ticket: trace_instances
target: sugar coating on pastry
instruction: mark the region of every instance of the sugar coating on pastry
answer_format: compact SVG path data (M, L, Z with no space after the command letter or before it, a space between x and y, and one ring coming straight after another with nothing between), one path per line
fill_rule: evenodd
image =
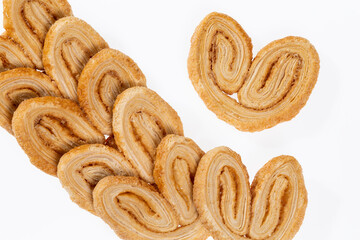
M84 67L91 57L101 50L108 47L108 45L102 37L88 24L84 21L73 16L69 16L60 19L53 24L46 35L43 52L43 62L45 71L56 83L63 96L72 100L77 101L77 90L78 80Z
M133 87L122 92L116 99L113 110L113 131L116 144L119 148L130 161L139 173L140 177L146 181L153 183L153 168L156 155L156 149L162 138L169 134L183 135L183 127L180 118L174 109L155 92L145 87Z
M131 58L119 51L114 49L103 49L92 57L85 66L79 78L77 92L80 105L93 125L99 129L104 135L112 135L112 110L116 97L123 91L128 88L136 86L146 86L146 81L145 77L140 69L137 65Z
M195 89L208 108L216 114L218 118L232 125L242 131L260 131L274 126L281 122L290 120L297 115L300 110L306 103L317 80L319 69L319 57L313 45L306 39L299 37L287 37L272 42L259 51L256 57L252 60L252 48L251 39L237 22L229 16L219 13L211 13L205 17L196 29L191 40L191 46L188 61L188 68L189 76ZM237 92L238 101L229 96Z
M50 0L52 1L44 0L3 0L4 10L4 27L6 31L15 41L19 43L26 54L38 69L43 69L42 54L44 41L47 33L52 24L57 20L63 17L72 15L71 5L65 0Z
M88 121L78 105L74 102L70 100L57 97L50 97L44 97L32 98L22 102L14 113L12 121L13 132L19 144L28 156L32 164L46 173L56 176L58 162L61 156L73 148L77 146L89 143L100 143L104 142L104 136L94 127Z

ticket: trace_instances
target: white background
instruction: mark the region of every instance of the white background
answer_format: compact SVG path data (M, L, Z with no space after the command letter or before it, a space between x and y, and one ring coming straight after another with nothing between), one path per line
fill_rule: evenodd
M356 1L224 1L169 1L69 0L75 15L91 24L113 48L119 49L134 59L147 77L147 86L158 92L179 114L182 119L186 136L192 138L205 152L221 144L230 147L241 155L252 179L256 172L270 159L281 154L294 155L302 165L309 198L309 202L304 222L295 239L360 239L359 151L360 117L359 111L360 65L360 9ZM186 65L191 36L195 28L205 15L213 11L223 12L236 19L252 39L255 54L270 41L290 35L303 36L311 41L320 55L321 65L318 81L307 104L293 120L277 125L271 129L256 133L241 132L217 118L204 104L195 91L188 77ZM107 240L118 239L111 229L100 219L81 209L72 202L56 178L49 176L32 166L14 138L0 128L1 165L0 198L0 240L19 240L26 239L47 240L68 239Z

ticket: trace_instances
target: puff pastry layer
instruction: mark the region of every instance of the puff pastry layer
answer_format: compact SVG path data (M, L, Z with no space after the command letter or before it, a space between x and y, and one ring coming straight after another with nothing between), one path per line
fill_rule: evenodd
M294 157L288 156L279 156L268 162L257 174L250 189L246 167L242 164L240 156L227 147L218 147L206 153L200 161L195 177L194 190L194 201L202 221L216 239L260 239L287 240L292 239L300 227L303 220L307 204L307 194L303 178L301 167Z
M5 129L11 134L13 134L11 122L12 120L13 114L19 104L23 101L30 98L46 96L60 96L60 93L57 88L52 82L50 78L46 75L35 70L30 68L15 68L17 69L10 70L0 73L0 125Z
M117 96L124 90L130 87L137 86L146 86L146 79L140 69L132 59L121 52L113 49L103 49L92 57L85 66L80 76L77 91L80 105L93 125L99 129L104 135L112 135L112 107Z
M20 67L29 67L33 69L34 65L31 61L26 55L23 50L18 43L17 43L12 39L5 34L0 35L0 72Z
M4 27L9 35L21 45L27 55L39 70L43 68L42 59L42 55L44 40L50 27L56 20L66 16L71 16L72 12L71 7L66 0L5 0L3 1L4 9Z
M81 207L94 214L92 192L97 183L104 177L113 175L136 176L136 172L129 162L121 153L110 147L100 144L87 144L75 148L64 154L60 159L57 169L57 175L62 185L67 191L69 194L71 199Z
M100 143L104 142L104 136L94 127L90 124L77 104L71 100L54 97L40 97L26 100L22 102L14 113L12 121L13 132L19 144L29 157L32 164L41 170L51 175L56 175L58 162L61 156L73 148L88 143Z
M171 206L156 189L147 183L135 177L113 176L102 179L96 186L93 193L95 211L115 232L120 237L126 239L159 239L168 240L191 239L204 239L203 235L198 238L195 237L198 226L189 225L184 227L178 228L179 222L176 214ZM198 221L199 226L202 224Z
M183 130L182 123L175 110L156 93L153 91L144 87L133 87L122 92L116 99L113 110L113 131L116 144L119 148L130 161L139 173L140 177L150 183L154 183L153 172L153 167L156 154L156 149L162 138L169 134L183 135Z
M43 62L46 73L57 83L59 89L63 96L72 100L77 100L77 83L81 73L85 65L91 57L101 50L108 47L108 45L102 37L88 24L84 21L71 16L69 17L65 17L55 22L49 30L45 40L43 52Z
M246 33L235 20L226 15L218 13L211 13L204 19L196 29L191 41L191 46L188 61L188 68L189 76L196 90L208 108L215 113L218 117L242 131L258 131L272 127L281 122L291 120L305 104L317 80L319 69L319 58L315 49L308 40L300 37L288 37L274 41L259 51L256 57L252 61L252 47L251 40ZM238 102L229 95L234 93L238 94Z

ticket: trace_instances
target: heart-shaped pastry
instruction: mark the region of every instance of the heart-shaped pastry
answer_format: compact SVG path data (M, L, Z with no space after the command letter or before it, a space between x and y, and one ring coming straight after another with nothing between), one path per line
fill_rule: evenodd
M31 61L26 55L18 43L17 43L5 34L1 34L3 35L0 35L0 72L4 72L3 71L21 67L29 67L33 69L34 65Z
M57 169L57 175L63 187L66 189L69 194L71 199L81 207L94 214L92 192L97 183L104 177L113 175L132 176L137 176L136 170L131 165L129 161L118 151L110 147L100 144L87 144L72 149L61 157Z
M169 203L154 187L143 181L135 177L114 176L110 176L102 179L96 186L93 192L94 206L96 212L115 232L119 237L124 239L149 240L165 240L206 239L207 235L199 236L197 235L199 228L203 228L199 220L196 225L191 224L183 227L179 227L179 221L177 215Z
M116 99L113 110L113 126L114 136L116 144L126 157L132 164L138 172L141 178L150 183L154 183L153 173L153 169L156 153L156 149L163 137L169 134L183 135L183 128L182 123L176 111L155 92L145 87L135 87L124 90Z
M66 0L3 0L4 12L4 27L9 35L11 37L21 45L27 55L36 66L39 69L43 69L42 54L45 37L50 27L56 20L66 16L71 16L72 12L71 7Z
M58 162L61 156L73 148L88 143L104 143L104 137L96 128L91 125L78 105L74 102L70 100L56 97L40 97L26 100L22 102L14 113L12 121L13 132L19 144L29 157L32 164L48 174L56 176Z
M11 134L13 134L11 122L12 120L13 114L19 104L23 101L30 98L46 96L56 96L60 97L61 95L57 88L48 76L31 68L15 68L17 69L10 70L0 73L0 125L4 128Z
M258 52L256 57L252 60L252 47L251 40L239 24L233 19L226 15L218 13L211 13L200 23L191 39L191 46L188 61L188 68L189 76L196 90L208 108L215 113L218 117L242 131L258 131L272 127L281 122L291 120L306 103L317 80L319 69L319 58L315 49L308 40L300 37L288 37L272 42ZM238 102L229 95L238 94Z
M279 156L269 161L256 175L250 189L246 167L242 164L240 156L227 147L218 147L206 153L201 159L195 176L194 191L194 200L201 219L204 224L212 234L215 239L235 239L246 240L250 239L287 240L292 239L299 229L303 220L307 204L307 194L300 164L292 156Z
M69 16L71 17L65 17L57 21L52 25L47 34L45 40L43 52L43 62L46 73L54 80L63 96L72 100L77 100L77 82L84 67L91 57L101 50L108 47L108 45L102 37L88 24L86 22L75 17Z
M135 62L129 57L117 50L113 49L103 49L92 57L85 66L80 76L77 91L80 105L93 125L99 129L104 135L112 135L112 110L115 99L121 92L128 88L136 86L146 86L146 81L145 77Z

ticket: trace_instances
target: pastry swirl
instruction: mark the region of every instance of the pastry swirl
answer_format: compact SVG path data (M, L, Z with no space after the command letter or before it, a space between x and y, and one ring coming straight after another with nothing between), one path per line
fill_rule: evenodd
M103 49L92 57L85 66L81 74L79 79L77 91L80 105L93 125L99 129L104 135L112 135L112 107L117 96L124 90L130 87L139 86L146 86L146 79L140 69L132 59L121 52L113 49Z
M120 238L141 240L140 239L152 240L155 239L164 240L195 239L205 239L204 236L196 236L197 231L201 225L200 221L196 221L196 225L189 225L184 227L178 228L179 222L176 214L170 204L149 184L135 177L114 176L110 176L102 179L96 186L93 192L94 206L96 212L115 232Z
M1 34L3 35L0 35L0 72L20 67L29 67L33 69L34 65L31 61L26 55L18 43L17 43L5 34Z
M64 154L60 159L57 169L57 175L62 185L68 192L72 201L78 204L82 208L94 214L92 192L97 183L103 178L112 175L137 176L136 172L126 158L121 153L110 147L100 144L87 144L75 148Z
M56 86L52 82L50 78L46 75L35 70L30 68L15 68L17 69L10 70L0 73L0 125L5 129L11 134L13 134L11 122L12 120L13 114L19 104L23 101L30 98L46 96L61 96Z
M43 69L42 58L43 45L46 34L51 26L56 20L66 16L71 16L72 12L71 7L66 0L5 0L3 1L4 9L4 27L9 35L21 45L27 55L38 69Z
M116 99L113 110L113 129L115 141L120 150L137 170L141 178L151 183L154 183L153 172L153 167L156 154L156 149L162 138L169 134L183 135L183 130L182 123L175 110L156 93L153 91L144 87L133 87L122 92Z
M241 162L240 156L228 148L224 147L218 147L206 153L200 161L195 177L194 190L194 201L202 221L216 239L262 239L285 240L292 239L300 227L304 216L307 204L307 194L304 183L301 166L292 156L279 156L270 161L257 173L250 190L246 168Z
M192 223L199 217L195 206L193 202L193 195L192 191L193 187L193 181L199 160L204 154L204 153L195 142L188 138L171 134L163 138L157 149L156 157L153 175L154 175L155 182L163 196L167 199L179 216L180 225L187 225Z
M252 61L252 47L251 40L246 33L235 20L226 15L218 13L211 13L204 19L196 29L191 41L191 46L188 61L188 68L189 76L196 90L208 108L215 113L218 117L242 131L258 131L272 127L281 122L291 120L306 103L317 80L319 69L319 58L315 49L308 40L300 37L288 37L274 41L262 49ZM238 92L238 102L228 95Z
M193 201L193 181L196 171L198 163L203 155L204 153L194 141L188 138L181 136L170 134L163 138L157 149L155 164L153 173L155 182L160 192L171 205L178 216L181 227L177 230L179 233L181 228L187 227L189 229L193 229L192 234L188 236L179 235L179 239L205 239L209 236L207 232L200 222L196 208Z
M43 62L45 70L50 77L56 82L63 96L72 100L77 100L77 82L85 65L91 57L101 50L108 47L108 45L102 37L88 24L84 21L71 16L69 17L65 17L55 22L49 30L45 40L43 54Z
M105 137L94 127L90 124L77 104L71 100L54 97L40 97L26 100L22 102L14 113L12 121L13 132L19 144L28 156L29 156L31 163L46 173L56 176L58 162L61 156L74 147L88 143L102 143Z

